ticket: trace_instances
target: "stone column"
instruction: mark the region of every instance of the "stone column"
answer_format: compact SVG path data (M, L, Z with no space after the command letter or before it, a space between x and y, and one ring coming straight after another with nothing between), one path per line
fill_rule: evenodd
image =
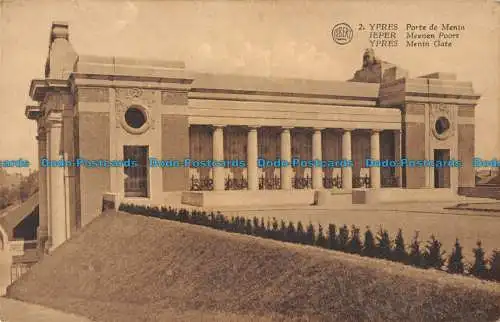
M320 160L315 162L322 162L322 132L323 128L315 128L312 139L312 160ZM312 179L313 189L323 189L323 176L322 178L323 169L320 165L312 168Z
M352 161L351 135L352 129L343 129L342 142L342 159L348 161ZM344 167L340 170L342 170L342 188L346 190L352 190L352 167Z
M394 146L395 154L394 158L398 163L401 159L401 131L399 130L395 130L393 131L394 135ZM403 175L402 171L402 167L396 167L395 170L395 174L397 181L397 183L398 187L402 187L402 175Z
M38 185L39 185L38 199L39 203L39 225L37 233L38 245L40 251L44 252L46 244L48 239L49 233L49 224L48 220L49 216L48 210L47 189L47 168L40 166L40 160L47 157L47 134L45 128L41 127L38 132L37 141L38 139L38 149L39 171Z
M281 160L291 162L291 138L290 127L283 127L281 134ZM281 189L286 190L290 190L292 187L292 168L290 165L285 167L283 165L280 170L280 177Z
M371 152L370 158L373 160L380 160L380 134L381 130L377 129L373 129L371 132L370 148ZM381 185L380 168L379 166L373 167L373 165L370 169L370 178L371 188L380 188Z
M258 190L258 169L257 165L258 151L258 138L257 127L249 127L247 137L247 174L248 190Z
M224 148L223 129L223 125L214 125L213 134L213 161L220 161L224 160ZM225 175L224 167L213 167L213 186L215 191L225 191L225 179L224 175Z
M50 205L50 214L49 212L51 227L51 242L50 249L53 250L65 242L67 235L67 228L65 208L64 167L49 167L47 169L49 173ZM49 160L61 160L61 145L62 123L62 116L60 113L52 112L48 119L50 130Z

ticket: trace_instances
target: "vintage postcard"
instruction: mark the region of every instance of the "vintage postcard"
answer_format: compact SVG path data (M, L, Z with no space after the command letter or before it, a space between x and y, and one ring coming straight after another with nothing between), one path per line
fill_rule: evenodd
M500 314L500 3L492 0L420 1L316 0L234 1L0 0L0 225L0 294L0 318L9 321L34 321L30 316L49 316L54 321L496 321Z

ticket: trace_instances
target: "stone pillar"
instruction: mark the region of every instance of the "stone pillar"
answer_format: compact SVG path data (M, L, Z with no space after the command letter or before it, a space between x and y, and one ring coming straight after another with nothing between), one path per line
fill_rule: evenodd
M291 162L291 138L290 127L283 127L281 134L281 160ZM280 170L280 177L281 189L286 190L290 190L292 187L292 168L290 165L285 167L283 165Z
M371 138L370 142L371 156L370 156L372 160L380 160L380 134L381 130L375 129L371 131ZM370 169L370 178L371 188L376 189L381 187L380 166L373 167L373 165Z
M49 225L48 218L49 220L47 193L47 167L40 167L40 160L43 158L47 158L47 134L45 128L41 127L38 132L37 141L38 139L38 149L39 171L38 185L39 185L38 199L39 201L39 225L37 233L38 245L40 251L44 252L46 244L48 239L49 233Z
M213 134L213 161L220 161L224 160L224 148L223 129L223 125L214 125ZM215 191L225 191L225 176L224 167L213 167L213 187Z
M258 190L258 169L257 165L258 151L258 138L257 127L249 127L247 137L247 174L248 190Z
M401 160L401 131L399 130L395 130L393 131L394 135L394 152L395 150L394 160L398 162ZM396 167L395 170L395 174L397 181L397 183L398 187L402 187L402 177L403 173L402 171L402 167Z
M343 129L342 142L342 159L348 161L352 161L351 135L352 129ZM342 167L342 188L346 190L352 190L352 167Z
M322 161L322 132L323 128L315 128L312 139L312 159L317 160ZM323 169L320 165L312 168L312 181L313 189L323 189L323 176L322 178Z
M64 167L51 167L47 168L49 173L50 205L50 214L49 212L51 227L51 241L50 250L52 250L64 243L67 237L67 228L65 208ZM61 160L61 145L62 123L62 115L52 112L48 119L50 130L49 160Z

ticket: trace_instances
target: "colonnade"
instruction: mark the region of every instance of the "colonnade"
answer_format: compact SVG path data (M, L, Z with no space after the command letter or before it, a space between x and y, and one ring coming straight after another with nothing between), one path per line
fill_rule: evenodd
M248 190L259 190L258 166L257 162L258 154L258 141L257 126L247 126L247 174ZM213 125L212 142L213 160L224 160L224 125ZM280 135L280 160L291 162L292 156L292 137L291 133L292 127L282 127ZM323 160L322 150L322 132L326 128L313 128L312 141L312 160ZM355 129L342 129L342 160L352 160L352 132ZM380 129L372 129L370 137L370 158L374 160L380 160ZM292 189L292 181L293 171L291 166L280 167L280 185L282 190L288 190ZM223 167L217 167L212 170L213 178L213 190L218 191L225 190L225 172ZM312 167L312 189L319 189L323 188L322 167ZM351 167L342 167L342 177L343 189L352 190L353 172ZM381 188L381 180L380 167L370 167L370 188Z

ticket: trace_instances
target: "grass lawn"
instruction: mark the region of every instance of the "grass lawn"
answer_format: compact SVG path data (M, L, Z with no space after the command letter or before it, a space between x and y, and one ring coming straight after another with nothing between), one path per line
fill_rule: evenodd
M356 256L328 250L219 231L205 227L124 213L108 212L95 220L35 266L8 289L9 297L39 304L88 317L94 321L136 322L141 321L190 321L185 318L191 314L192 320L221 321L369 321L493 321L500 317L500 284L429 270L422 270L392 262Z

